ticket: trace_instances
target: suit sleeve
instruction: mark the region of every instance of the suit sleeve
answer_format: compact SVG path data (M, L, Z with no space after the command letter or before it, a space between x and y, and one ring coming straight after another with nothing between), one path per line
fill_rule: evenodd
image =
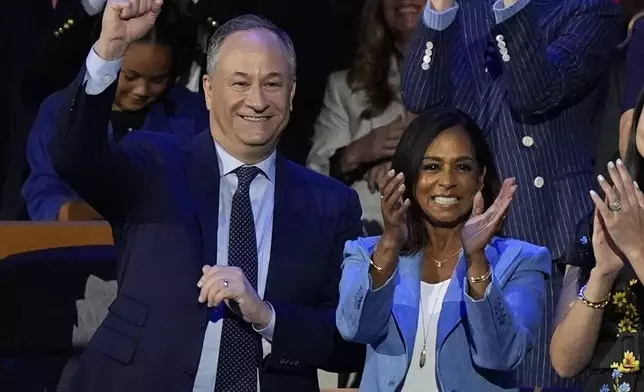
M26 151L28 162L30 166L30 173L22 189L22 194L26 202L30 218L36 221L57 221L60 208L67 202L79 199L77 195L60 179L53 168L48 147L50 142L56 131L56 113L61 109L60 100L62 95L58 94L49 98L43 102L30 132Z
M467 292L468 284L466 277L464 283L465 291L464 295L469 329L470 349L473 361L478 366L486 369L502 371L511 371L520 364L534 342L544 314L545 288L544 276L549 275L551 266L551 255L545 248L540 248L533 254L520 253L517 268L506 284L502 288L494 277L486 290L484 298L474 301Z
M451 93L454 88L454 84L451 77L452 49L459 36L459 22L455 20L458 9L457 5L441 14L432 10L428 1L421 21L416 29L403 65L402 84L402 90L403 102L409 112L418 113L436 106L449 106L451 101Z
M56 135L51 147L53 165L57 173L76 193L99 213L109 221L120 221L126 218L129 213L138 203L144 192L143 173L149 160L149 155L142 146L112 143L108 143L108 129L116 88L116 76L103 75L102 80L110 82L108 86L91 77L95 59L90 53L87 60L87 73L84 67L68 90L68 110L64 110Z
M499 23L492 29L494 42L499 52L510 105L517 113L538 115L573 104L593 88L594 84L611 63L610 58L620 41L621 21L618 6L611 0L578 0L565 3L552 18L560 20L561 26L553 40L544 35L536 17L538 7L533 3L528 3L516 13L504 20L499 15L499 11L495 14Z
M346 205L337 225L336 235L327 260L329 261L326 289L321 303L317 308L298 306L288 303L272 302L276 316L271 355L267 359L266 366L290 371L300 368L318 368L333 372L349 372L361 370L364 364L365 346L346 342L337 331L335 320L335 313L338 302L338 288L344 243L360 236L362 227L360 218L361 212L357 194L351 190Z

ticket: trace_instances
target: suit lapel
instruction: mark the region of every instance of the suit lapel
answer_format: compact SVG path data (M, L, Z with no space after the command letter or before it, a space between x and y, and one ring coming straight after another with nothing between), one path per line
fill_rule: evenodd
M219 208L219 200L220 178L218 159L214 142L209 129L195 136L189 146L189 150L191 154L191 159L188 174L190 187L196 198L194 208L197 220L201 228L203 256L203 264L213 265L217 263L217 235Z
M265 300L280 300L283 295L281 289L285 280L292 279L291 264L298 261L297 256L292 254L303 242L299 240L302 232L299 226L304 223L300 217L302 213L306 211L306 195L303 191L304 179L296 171L290 162L278 154L276 160L275 189L273 223L270 258L264 297Z
M399 263L399 278L394 295L394 305L392 311L396 322L401 332L407 355L407 358L411 358L415 341L419 316L420 286L421 279L420 275L422 259L422 252L415 255L402 257Z

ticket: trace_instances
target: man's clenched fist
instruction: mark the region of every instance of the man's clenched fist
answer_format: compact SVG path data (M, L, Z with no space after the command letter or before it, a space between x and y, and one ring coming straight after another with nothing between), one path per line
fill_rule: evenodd
M103 14L101 35L95 46L96 53L102 58L106 60L113 60L122 57L130 44L145 36L153 26L161 10L163 0L109 0Z

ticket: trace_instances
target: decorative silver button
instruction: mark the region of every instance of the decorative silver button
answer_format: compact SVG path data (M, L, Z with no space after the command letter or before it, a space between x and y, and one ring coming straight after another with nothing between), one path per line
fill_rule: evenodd
M508 54L504 54L503 56L502 54L502 59L504 62L508 62L510 60L510 56Z
M522 144L527 147L532 147L534 144L534 140L532 137L528 136L524 136L522 139Z
M433 49L434 45L431 41L428 41L426 44L426 48L429 49Z
M533 183L536 188L542 188L544 185L544 179L541 177L539 176L535 178Z
M503 41L499 41L498 44L497 44L499 48L504 48L508 45Z
M499 52L503 55L507 55L508 53L508 49L504 47L501 47L499 50Z
M504 40L504 36L500 34L496 36L496 41L499 42L505 41Z
M425 51L425 55L430 56L434 53L433 52L432 49L426 49Z
M431 56L426 55L426 56L423 57L423 61L424 63L428 63L431 62Z
M425 71L429 69L429 63L425 62L424 61L421 65L422 70L426 70Z

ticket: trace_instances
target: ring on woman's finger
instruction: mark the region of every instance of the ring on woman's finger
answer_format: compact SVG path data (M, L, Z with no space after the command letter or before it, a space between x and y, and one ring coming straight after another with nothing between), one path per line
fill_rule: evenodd
M621 203L616 201L617 202L611 202L608 206L611 211L616 212L621 210L622 209L622 205Z
M223 279L222 282L225 288L228 288L229 287L229 283L227 279Z
M379 192L379 196L381 200L384 199L384 196L380 193Z

